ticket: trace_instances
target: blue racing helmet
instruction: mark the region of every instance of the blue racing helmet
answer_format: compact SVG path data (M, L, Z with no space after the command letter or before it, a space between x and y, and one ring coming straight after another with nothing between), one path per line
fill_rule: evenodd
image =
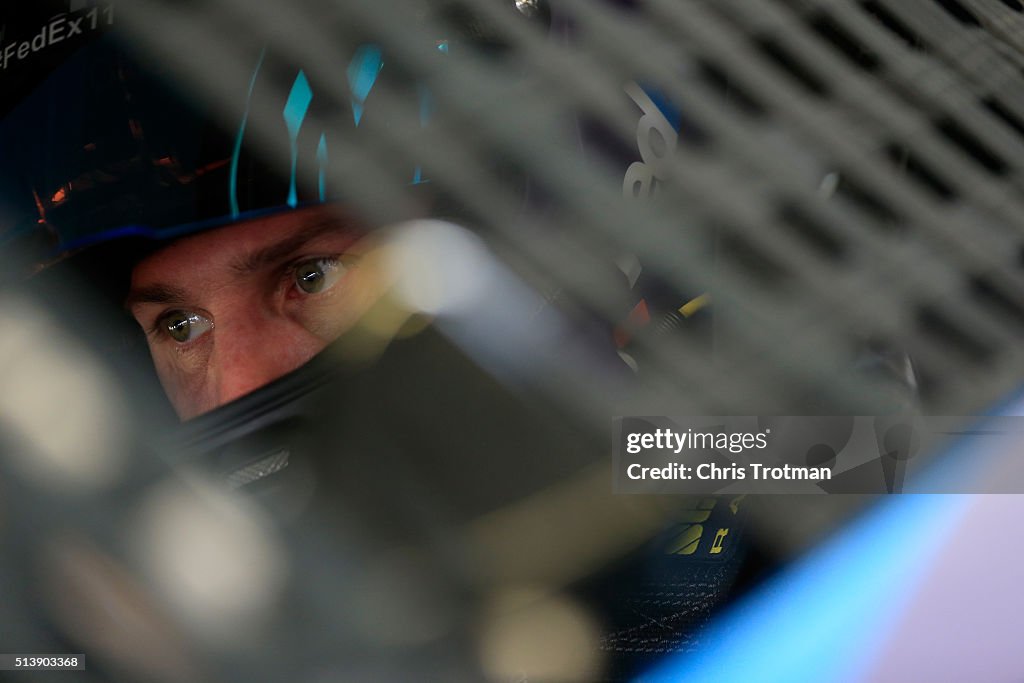
M252 47L247 69L225 85L216 101L226 103L217 113L178 84L169 66L136 53L116 32L110 6L50 0L6 11L0 55L0 85L8 96L0 112L0 249L18 248L34 269L98 245L134 244L137 252L160 242L229 223L324 202L351 201L330 167L343 159L352 166L351 150L372 137L375 151L390 133L428 131L435 102L430 89L392 64L372 36L345 35L339 41L341 58L334 73L315 72L261 47ZM501 49L484 24L435 2L452 35L431 37L423 48L446 53L470 42L478 49ZM392 188L413 197L414 215L422 215L429 172L421 161L404 159L391 167ZM515 3L522 14L548 21L544 2ZM380 120L376 99L381 91L388 91L387 121ZM262 140L254 141L252 118L262 116ZM269 137L273 148L287 150L286 160L267 153ZM118 249L118 261L132 261Z

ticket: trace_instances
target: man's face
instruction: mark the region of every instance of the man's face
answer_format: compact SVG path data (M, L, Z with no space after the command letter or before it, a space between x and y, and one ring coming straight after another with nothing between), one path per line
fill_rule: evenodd
M139 263L133 271L127 305L145 332L160 381L180 418L188 419L240 397L302 365L353 324L374 298L357 265L358 235L350 221L342 220L322 206L232 225L178 240Z

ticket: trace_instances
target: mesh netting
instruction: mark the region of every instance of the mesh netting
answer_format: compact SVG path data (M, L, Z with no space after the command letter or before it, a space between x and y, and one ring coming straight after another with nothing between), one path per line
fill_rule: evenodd
M330 80L353 46L369 36L383 47L388 67L428 85L437 103L430 136L397 124L398 93L380 92L365 137L338 152L332 172L366 210L386 221L412 167L423 164L435 189L453 201L508 262L562 302L616 321L625 296L601 266L635 258L644 277L658 281L682 304L705 290L714 300L715 364L694 361L704 348L688 337L643 338L644 353L683 405L698 410L749 407L795 408L812 392L839 407L870 410L877 391L870 377L846 371L866 348L897 349L911 356L927 409L946 414L976 412L1016 387L1021 354L1013 340L1024 320L1018 159L1023 158L1024 106L1019 41L1024 20L1017 3L992 0L927 2L560 2L553 7L551 21L526 20L507 3L478 1L419 3L390 0L370 4L292 3L285 7L228 1L184 6L142 1L122 10L130 34L213 104L252 68L240 56L261 42ZM288 149L267 135L266 154L287 161ZM436 40L452 43L448 55L433 48Z

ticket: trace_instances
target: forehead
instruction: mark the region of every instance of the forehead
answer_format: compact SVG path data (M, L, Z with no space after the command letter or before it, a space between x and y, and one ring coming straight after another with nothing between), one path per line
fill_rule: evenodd
M132 287L158 281L163 282L211 274L238 266L257 253L273 254L276 246L288 251L290 247L301 248L302 244L329 236L350 239L359 233L357 221L333 207L318 206L278 214L221 227L177 240L137 264L132 273Z

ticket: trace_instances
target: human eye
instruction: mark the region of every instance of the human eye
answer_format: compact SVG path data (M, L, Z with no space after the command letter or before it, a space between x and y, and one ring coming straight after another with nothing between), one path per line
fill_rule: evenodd
M348 269L351 264L342 261L349 261L340 257L333 256L307 259L295 264L292 270L295 287L305 294L317 294L328 290L335 285Z
M159 317L155 326L154 331L169 337L178 344L184 344L196 340L211 329L213 325L212 320L196 312L190 311L174 310Z

